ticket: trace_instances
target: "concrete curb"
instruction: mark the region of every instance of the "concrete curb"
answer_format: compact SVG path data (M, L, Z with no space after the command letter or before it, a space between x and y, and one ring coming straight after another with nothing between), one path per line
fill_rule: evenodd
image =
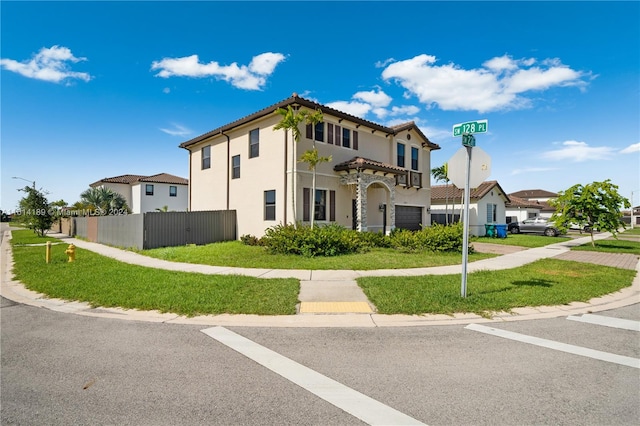
M438 325L460 325L474 323L495 323L511 321L542 319L597 312L640 303L640 261L636 266L636 275L631 286L614 293L593 299L587 303L575 302L568 305L550 306L543 306L532 308L516 308L510 313L497 313L490 319L481 317L475 314L433 315L334 314L304 314L281 316L237 315L224 314L189 317L155 311L128 310L117 308L93 308L87 303L66 301L59 299L48 298L42 294L29 290L21 283L12 279L13 260L10 243L10 232L6 231L1 248L2 265L0 295L15 302L31 306L49 309L53 311L94 317L136 321L214 326L257 327L403 327ZM560 243L537 249L526 250L500 257L511 257L506 266L498 269L509 269L543 258L552 257L568 251L566 244L573 242ZM460 264L452 267L420 268L416 270L348 271L359 276L384 276L386 272L395 271L397 276L424 275L428 269L430 273L460 273ZM313 271L314 273L305 275L307 279L318 272L322 272L315 279L332 277L337 278L336 271ZM489 269L485 261L469 263L470 271ZM265 277L264 270L251 271L245 268L239 268L247 275ZM237 268L208 267L221 273L238 273L229 271ZM173 265L170 270L180 270L171 262L166 262ZM188 272L201 272L198 267ZM295 271L296 275L301 272L310 273L310 271ZM111 250L120 250L108 247Z

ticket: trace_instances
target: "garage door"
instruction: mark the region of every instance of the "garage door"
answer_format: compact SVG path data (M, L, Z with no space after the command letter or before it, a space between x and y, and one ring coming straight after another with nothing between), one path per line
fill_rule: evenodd
M396 206L395 212L396 220L396 228L400 228L412 230L417 230L421 229L422 215L422 207Z

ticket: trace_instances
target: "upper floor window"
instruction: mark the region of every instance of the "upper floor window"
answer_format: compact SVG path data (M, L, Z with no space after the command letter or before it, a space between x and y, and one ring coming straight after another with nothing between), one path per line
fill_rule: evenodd
M145 187L145 194L148 196L153 196L154 194L154 185L152 184L146 184Z
M397 143L397 166L400 167L405 167L405 145L402 143Z
M259 157L259 129L254 129L249 132L249 158Z
M411 150L411 169L414 170L418 170L419 168L419 164L418 160L419 156L419 149L416 147L412 147Z
M350 129L344 128L342 130L342 143L343 147L350 148L351 146L351 133Z
M320 122L315 125L315 129L311 123L306 126L306 135L307 139L313 139L317 141L324 142L324 122Z
M172 197L176 197L177 195L177 186L169 186L169 196Z
M240 155L237 155L232 157L232 179L235 179L240 178Z
M210 168L211 165L210 160L210 156L211 146L209 145L204 147L203 147L201 151L202 162L201 167L202 169L206 169Z

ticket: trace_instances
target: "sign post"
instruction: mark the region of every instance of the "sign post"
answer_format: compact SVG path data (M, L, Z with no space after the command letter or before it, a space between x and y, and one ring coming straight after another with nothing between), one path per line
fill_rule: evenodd
M463 239L462 268L461 297L466 298L467 294L467 282L469 231L469 215L470 193L471 181L473 180L474 187L479 186L490 174L490 158L479 148L476 149L480 162L473 163L472 158L473 150L476 144L474 133L486 133L488 129L488 120L477 120L469 122L457 124L453 126L453 136L462 136L462 144L464 148L457 152L450 160L448 170L452 172L452 176L447 177L457 186L462 186L461 180L464 181ZM461 158L460 154L465 155L464 172L464 179L461 178L460 170Z

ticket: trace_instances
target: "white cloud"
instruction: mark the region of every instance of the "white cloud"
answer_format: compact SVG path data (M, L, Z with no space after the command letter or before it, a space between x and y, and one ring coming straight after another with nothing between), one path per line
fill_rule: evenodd
M628 154L636 152L640 152L640 143L635 143L637 144L633 144L625 148L620 151L621 154Z
M444 110L475 110L479 112L525 108L531 106L531 100L524 96L524 93L535 90L545 90L555 86L585 86L588 73L574 70L564 65L557 59L546 59L540 62L540 66L532 66L537 63L534 58L516 60L507 55L490 59L484 62L481 68L466 69L454 64L436 65L437 60L435 56L423 54L407 60L390 63L382 72L382 79L396 81L406 89L405 98L415 96L429 108L436 106Z
M546 172L555 170L559 169L555 168L533 167L529 167L529 168L516 169L512 170L511 175L515 175L529 173L533 173Z
M12 59L0 59L0 65L4 68L10 71L15 72L26 77L45 81L58 83L65 80L76 79L88 82L92 77L87 73L71 71L69 67L69 63L76 63L88 60L82 57L78 58L74 56L69 48L55 45L50 48L41 48L39 52L33 55L32 60L20 62Z
M235 87L247 90L261 90L266 83L266 78L273 73L277 65L285 59L284 54L268 52L254 57L248 66L244 65L240 66L235 62L230 65L220 65L217 61L212 61L206 64L200 63L198 55L194 55L178 58L165 58L160 61L153 61L151 70L160 70L155 76L166 78L175 76L200 78L205 77L214 77L229 82Z
M540 156L544 159L559 161L564 161L581 162L591 160L605 160L609 159L613 156L615 149L610 147L590 147L586 142L572 141L566 141L561 144L565 147L559 149L545 152Z
M169 87L165 87L163 90L163 93L168 94L172 91L171 90Z
M326 105L337 110L353 115L357 117L365 117L372 109L371 105L366 103L353 101L336 101L334 102L326 103Z
M160 128L159 130L172 136L187 136L193 133L192 130L189 129L181 125L173 123L170 124L174 127L170 129L166 128Z
M360 100L367 103L372 105L374 107L384 107L388 106L393 99L381 90L375 91L371 91L363 91L355 93L352 97L354 99Z

